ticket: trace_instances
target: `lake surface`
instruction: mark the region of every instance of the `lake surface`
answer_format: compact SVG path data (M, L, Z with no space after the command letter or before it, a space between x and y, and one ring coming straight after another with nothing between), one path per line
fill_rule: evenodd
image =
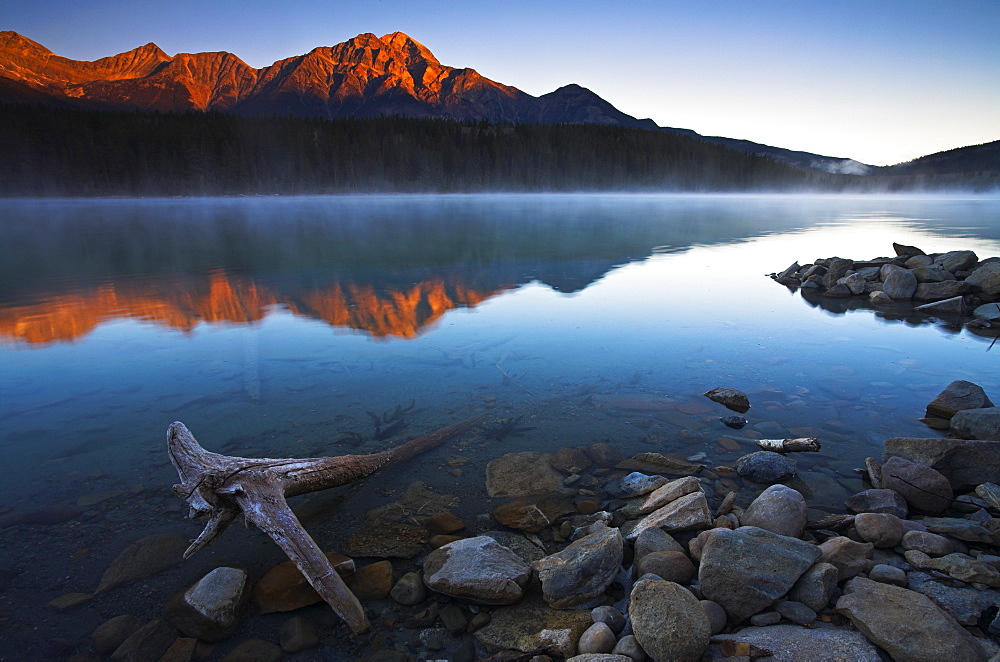
M627 456L650 451L693 457L708 466L731 465L760 438L818 436L823 451L794 457L813 508L834 511L862 484L853 472L891 436L938 436L918 421L929 401L954 379L974 381L999 398L1000 346L947 323L893 311L823 309L765 277L793 263L838 255L862 260L892 254L893 240L935 252L971 248L982 258L1000 254L1000 200L741 196L487 195L171 200L0 201L0 467L0 517L10 525L0 532L0 629L0 656L13 644L39 655L82 647L97 623L127 611L152 619L169 596L224 560L248 566L254 579L285 557L259 532L233 526L220 543L165 574L100 596L71 615L57 614L44 603L67 592L92 592L102 572L127 544L153 532L199 532L169 488L178 480L165 455L165 428L182 420L207 449L234 455L288 457L372 452L482 412L489 418L480 430L336 494L308 528L324 548L334 549L364 521L364 512L392 501L414 480L458 498L454 510L474 531L490 528L484 482L486 462L505 453L608 442ZM750 425L738 432L718 422L731 412L702 396L717 385L741 389L751 396ZM396 413L406 426L386 439L384 420ZM762 487L735 482L745 505ZM258 617L250 624L265 637L278 626ZM491 435L505 421L515 421L513 434Z

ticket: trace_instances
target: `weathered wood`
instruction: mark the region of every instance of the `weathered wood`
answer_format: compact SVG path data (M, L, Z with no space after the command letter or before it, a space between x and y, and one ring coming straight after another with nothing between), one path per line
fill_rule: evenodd
M376 454L295 459L249 458L222 455L205 450L182 423L176 422L169 427L167 435L168 454L181 482L173 487L174 493L187 501L190 507L189 518L208 519L205 528L184 553L185 559L213 542L240 513L250 522L269 535L285 552L319 594L347 624L354 634L365 631L370 626L360 604L288 506L285 498L339 486L358 480L384 468L404 461L468 430L483 420L485 416L476 416Z
M756 441L757 445L764 449L781 453L796 452L816 452L820 450L820 442L815 438L811 437L807 438L783 439L762 439Z

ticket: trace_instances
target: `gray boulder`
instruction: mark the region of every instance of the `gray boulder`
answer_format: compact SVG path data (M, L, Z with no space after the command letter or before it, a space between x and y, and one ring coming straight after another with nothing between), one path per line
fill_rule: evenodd
M618 528L605 528L575 541L559 552L548 556L533 564L541 583L545 600L552 608L563 609L583 604L603 594L619 572L623 556L624 541Z
M830 260L827 272L823 277L823 285L827 288L831 288L853 268L854 264L853 260L836 257Z
M944 475L930 467L901 457L891 457L882 466L881 488L894 490L903 496L912 509L929 514L939 514L947 510L953 497L952 489L949 481Z
M213 570L189 588L176 594L164 607L164 617L186 636L214 643L223 640L232 633L249 597L248 574L243 568L221 567Z
M449 543L431 552L424 561L424 582L431 589L451 596L466 599L483 604L498 605L511 604L521 599L532 575L531 567L519 556L489 537L479 536Z
M966 282L973 286L975 289L984 293L990 297L996 297L1000 296L1000 262L989 262L978 267L966 278Z
M645 652L655 660L670 660L696 662L708 646L711 634L708 616L699 601L686 589L672 582L643 579L637 582L631 592L629 613L634 635Z
M886 650L894 659L918 662L938 662L943 659L982 662L986 659L973 637L946 612L926 596L911 590L856 577L845 586L844 595L837 601L837 611L850 619L854 626L871 641Z
M746 526L753 526L796 539L801 536L807 522L808 507L804 498L799 492L784 485L776 484L769 487L750 504L740 518L740 523Z
M917 280L911 271L897 268L889 270L884 279L882 291L894 301L906 301L912 298L917 288L918 284Z
M918 284L912 298L919 301L939 301L963 295L972 291L972 286L964 281L953 280L934 283L924 283Z
M820 548L802 541L753 527L741 527L735 530L721 530L708 538L702 551L698 577L704 598L717 602L726 610L731 622L737 623L765 609L787 593L801 576L820 556Z
M988 303L979 306L974 309L972 313L975 317L993 322L1000 322L1000 303Z
M945 269L939 265L913 266L912 270L919 283L930 282L942 282L946 280L954 280L956 279L953 273Z
M974 488L985 482L994 481L1000 474L1000 440L967 440L939 438L890 438L885 443L882 458L886 460L894 456L903 457L934 468L948 478L954 490L961 491Z
M951 420L950 432L955 436L965 439L1000 440L1000 407L988 407L980 409L971 409L958 412Z
M964 380L956 380L951 383L926 406L926 417L950 419L959 411L994 406L980 385Z
M790 599L806 605L814 611L819 612L827 607L837 587L839 572L836 566L822 561L815 564L798 579L788 594Z
M888 513L893 514L902 519L908 515L908 507L904 498L895 491L888 489L868 489L857 493L845 500L845 507L849 512L854 514L870 512L875 513Z
M766 484L771 484L790 479L797 474L794 465L781 454L771 451L759 451L742 456L736 464L736 471L742 477L755 482Z
M967 271L976 265L978 261L978 257L975 252L968 250L958 250L944 253L935 257L934 263L953 273L960 271Z
M928 596L962 625L973 626L978 623L983 612L993 607L1000 607L1000 591L995 589L979 590L964 586L960 587L944 584L926 572L914 571L907 574L907 588Z
M705 494L699 488L699 491L685 495L669 503L646 516L626 532L626 540L634 540L647 529L656 527L669 531L681 531L693 529L706 529L712 526L713 521Z
M724 641L743 642L748 643L771 652L771 656L766 658L775 662L800 662L804 660L849 660L853 662L881 662L881 658L876 647L859 632L848 628L839 628L831 626L821 626L809 629L796 625L785 625L762 627L751 627L745 628L734 634L718 635L712 638L713 643Z

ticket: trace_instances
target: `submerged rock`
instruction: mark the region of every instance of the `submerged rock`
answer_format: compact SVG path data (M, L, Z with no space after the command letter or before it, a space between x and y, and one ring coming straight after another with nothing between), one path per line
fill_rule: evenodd
M147 536L131 544L119 554L102 576L94 594L100 594L122 585L147 577L179 564L183 559L183 554L190 544L188 536L178 533L164 533Z
M455 597L467 599L483 604L498 605L511 604L521 599L532 575L531 567L513 552L485 535L450 543L430 553L423 563L425 585L433 590Z
M742 414L750 409L750 404L748 396L744 392L731 388L717 387L705 393L705 396L712 400L721 404L732 410Z
M548 455L531 451L508 454L493 460L487 465L487 492L490 497L516 497L547 492L557 489L562 483L562 475L551 466Z

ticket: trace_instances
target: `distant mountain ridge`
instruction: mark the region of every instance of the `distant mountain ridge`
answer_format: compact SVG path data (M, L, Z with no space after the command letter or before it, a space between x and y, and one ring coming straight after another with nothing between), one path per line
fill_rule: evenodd
M878 169L852 160L784 149L743 140L703 136L687 129L660 127L650 119L638 119L622 112L593 92L574 83L537 97L482 76L472 68L455 68L441 64L429 49L404 33L396 32L379 37L367 32L334 46L323 47L255 69L228 52L184 53L170 56L152 42L121 54L90 61L77 61L60 56L14 31L0 33L0 102L21 102L94 109L135 109L153 111L215 111L248 115L285 115L334 119L349 117L364 118L393 115L497 123L559 124L593 124L670 131L799 167L844 174L869 174Z

